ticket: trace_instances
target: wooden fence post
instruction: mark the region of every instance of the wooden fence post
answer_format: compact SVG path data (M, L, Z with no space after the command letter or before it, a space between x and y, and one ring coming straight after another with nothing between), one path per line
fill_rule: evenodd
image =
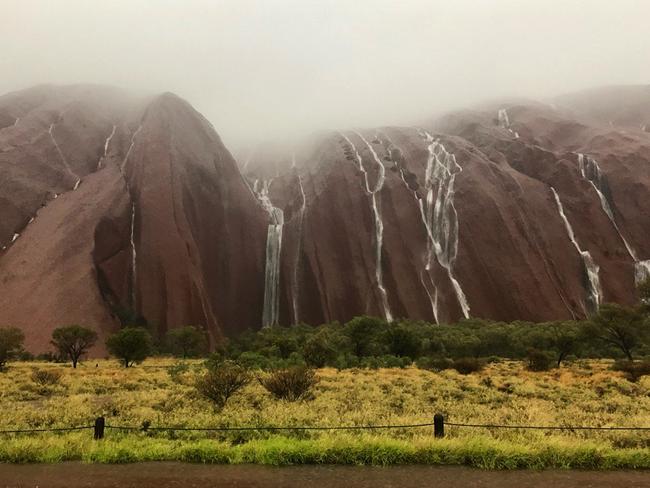
M438 413L434 415L434 437L437 438L443 438L444 436L444 417L442 414Z
M99 417L95 420L94 431L94 439L96 440L103 439L104 435L105 425L105 421L104 417Z

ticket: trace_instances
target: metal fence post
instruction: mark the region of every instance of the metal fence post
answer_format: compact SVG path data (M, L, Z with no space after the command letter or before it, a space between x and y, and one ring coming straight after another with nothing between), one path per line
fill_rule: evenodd
M97 440L102 439L104 436L105 425L105 421L104 417L99 417L95 420L94 431L94 439Z
M434 415L434 437L437 438L443 438L444 436L444 417L442 414L438 413Z

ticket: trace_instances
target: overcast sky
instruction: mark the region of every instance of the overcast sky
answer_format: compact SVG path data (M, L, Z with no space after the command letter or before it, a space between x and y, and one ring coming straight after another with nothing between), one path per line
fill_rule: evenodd
M420 120L440 110L466 106L483 99L516 96L542 97L599 85L650 82L650 0L637 0L171 0L0 0L0 93L43 83L95 82L148 91L172 91L187 99L212 122L231 148L246 142L286 137L323 128L383 125Z

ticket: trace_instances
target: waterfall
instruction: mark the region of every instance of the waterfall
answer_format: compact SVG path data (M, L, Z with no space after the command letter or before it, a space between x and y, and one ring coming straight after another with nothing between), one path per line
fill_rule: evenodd
M646 261L640 261L637 254L633 248L624 237L618 226L610 204L604 193L605 189L605 178L597 161L596 160L581 153L578 153L578 163L579 171L583 179L588 181L597 194L601 203L601 207L609 219L630 256L633 260L635 265L635 281L638 285L644 275L647 264L650 260Z
M19 233L14 233L12 238L11 243L15 242L20 235Z
M131 307L133 312L137 313L137 255L135 238L136 226L136 202L128 180L124 172L128 160L135 143L136 137L142 128L141 124L136 131L132 134L130 145L124 158L119 167L120 172L125 182L126 188L131 200L130 244L132 257L131 266ZM105 143L105 154L106 154L112 134Z
M499 127L508 130L516 139L520 138L518 132L514 131L511 127L509 116L505 108L500 108L497 113L498 123Z
M642 260L644 261L639 261L635 263L635 283L638 284L650 278L650 260Z
M63 164L66 170L71 177L75 179L75 182L73 190L77 189L81 181L77 174L70 167L68 162L58 144L54 136L53 132L55 125L53 122L49 127L48 132L52 141Z
M602 291L599 276L599 268L588 251L581 249L577 241L571 225L565 213L562 203L558 194L555 189L551 187L558 209L559 214L563 220L569 239L580 255L587 275L587 285L588 299L591 312L596 312L601 302L602 296Z
M269 190L273 179L260 182L255 180L253 190L259 201L270 217L267 231L264 300L262 323L264 327L278 325L279 321L279 296L280 274L281 256L282 234L284 222L284 215L282 209L273 206L269 196Z
M135 234L136 212L136 208L135 203L133 201L131 211L130 241L132 257L131 268L131 302L133 311L135 312L137 303L136 300L137 269L137 255L135 241Z
M431 262L430 260L432 255L431 250L434 244L433 236L429 225L426 218L426 214L423 203L422 198L418 195L417 190L413 190L409 185L405 178L404 167L392 158L391 152L391 160L395 163L398 168L401 180L404 184L407 190L411 193L415 200L419 210L423 226L424 226L427 242L427 249L426 256L423 256L423 268L419 274L420 281L428 297L435 322L439 324L438 295L438 290L429 273ZM387 135L383 134L387 141L389 148L396 147Z
M427 143L428 157L425 178L426 201L420 203L430 237L430 243L428 261L430 267L433 251L439 263L446 270L464 317L469 318L470 307L465 294L459 282L453 274L453 265L457 255L458 245L458 218L454 203L454 185L456 175L463 170L456 161L455 155L449 153L439 140L435 139L427 131L422 132Z
M302 243L302 230L306 205L306 195L303 187L301 175L297 175L298 181L302 202L299 214L296 250L295 260L293 268L292 293L293 323L298 324L299 322L299 288L298 284L300 256ZM295 166L295 156L294 158L294 168Z
M116 132L116 125L113 125L112 130L112 131L106 139L105 141L103 154L98 161L97 168L98 171L101 168L103 159L106 158L108 151L109 145Z
M362 140L369 150L379 169L379 176L375 188L371 190L369 180L368 174L364 166L362 157L356 147L348 137L343 134L341 134L354 151L360 169L363 174L365 189L370 198L375 230L375 278L380 297L385 319L392 322L393 319L388 300L387 292L383 283L383 275L381 262L383 247L383 223L380 211L377 204L377 194L383 187L385 179L385 167L370 144L360 133L356 132L356 135Z
M132 134L130 145L124 158L120 166L120 169L122 173L123 173L131 152L134 146L136 137L141 130L142 129L142 125L140 125L136 131ZM127 185L128 187L128 183L127 181Z

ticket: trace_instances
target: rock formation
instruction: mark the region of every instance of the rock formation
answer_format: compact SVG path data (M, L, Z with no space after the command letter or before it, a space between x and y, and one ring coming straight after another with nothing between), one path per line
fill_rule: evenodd
M237 165L210 123L184 101L169 93L141 100L114 89L96 86L42 86L0 97L0 291L1 324L22 327L32 352L46 350L54 327L75 323L93 326L103 337L128 322L146 323L156 334L188 323L205 327L214 344L224 336L264 325L344 321L361 314L445 322L471 316L507 320L544 320L586 317L602 302L634 303L636 281L650 274L650 88L618 87L560 97L552 104L522 101L482 106L473 111L455 112L417 127L390 127L322 133L287 148L260 146Z

